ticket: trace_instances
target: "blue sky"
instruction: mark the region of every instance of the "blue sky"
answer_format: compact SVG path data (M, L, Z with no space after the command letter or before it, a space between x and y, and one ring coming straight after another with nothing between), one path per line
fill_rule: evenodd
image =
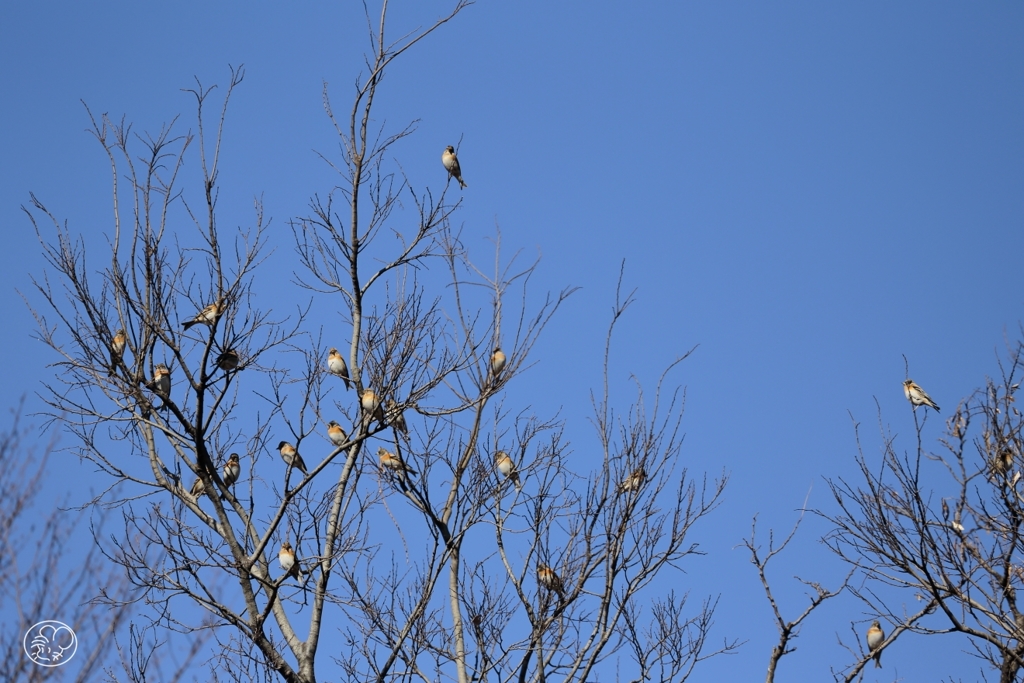
M996 368L1006 338L1017 339L1023 304L1024 6L1010 3L487 3L475 4L390 71L377 114L395 127L418 118L418 131L395 152L415 182L443 184L440 150L458 141L467 190L459 220L467 244L483 255L498 224L506 252L541 258L533 292L581 286L544 333L532 367L509 391L509 401L529 402L542 414L560 410L581 463L598 445L588 418L591 390L599 388L601 354L620 263L625 259L625 284L637 296L613 343L613 385L620 408L633 398L631 375L651 389L663 367L698 343L698 350L673 375L689 391L682 459L692 472L730 473L724 505L696 533L708 555L688 563L679 587L722 596L715 633L748 640L739 655L700 666L692 680L761 676L776 632L741 542L755 513L764 527L789 528L810 489L809 507L830 509L823 478L854 477L852 417L862 423L867 458L878 458L878 413L908 449L914 422L901 390L906 355L913 376L948 413ZM229 64L245 64L246 77L229 110L222 174L222 224L241 224L251 218L252 197L262 196L276 228L269 267L285 283L296 266L287 220L306 213L308 198L334 181L315 151L334 153L337 143L320 101L323 81L344 110L367 43L361 12L356 3L99 3L5 3L0 10L0 128L4 136L0 183L0 220L4 226L0 294L9 324L3 347L12 362L0 394L3 409L36 392L50 361L18 290L34 301L29 278L44 271L37 241L20 208L32 191L75 230L94 237L109 230L109 170L81 104L134 122L137 131L155 130L179 113L181 132L193 127L192 102L180 88L226 82ZM854 603L837 601L810 620L795 654L782 661L782 679L822 678L849 660L835 642L861 614ZM928 679L976 671L960 641L907 637L887 652L884 675ZM842 571L815 539L825 528L811 519L778 569L778 587L791 615L804 604L788 577L831 578ZM394 32L426 23L445 3L393 3ZM282 310L307 296L283 286L255 288ZM52 486L69 489L81 473L69 466ZM938 436L942 420L928 419L926 439Z

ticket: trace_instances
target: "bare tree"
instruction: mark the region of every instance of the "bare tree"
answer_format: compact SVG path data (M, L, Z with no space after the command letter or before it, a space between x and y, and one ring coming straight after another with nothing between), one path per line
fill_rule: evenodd
M803 519L803 510L790 532L780 543L776 544L774 532L769 530L768 546L765 552L757 542L757 518L753 519L750 537L742 542L751 554L751 563L756 567L763 590L772 609L775 625L779 635L778 643L772 649L766 671L766 683L774 683L779 663L784 656L791 654L797 649L793 642L798 638L802 626L815 610L825 602L841 594L848 586L853 570L841 582L836 589L829 589L816 582L796 577L798 581L811 589L807 606L795 618L786 620L773 592L767 574L768 565L777 556L784 552L795 536Z
M895 435L882 428L883 458L880 464L858 455L862 483L839 480L829 482L840 512L827 516L836 526L827 542L838 555L865 575L865 587L857 592L873 612L894 627L882 647L888 647L902 630L927 635L965 633L974 655L987 662L1003 682L1020 681L1024 658L1024 617L1017 606L1016 591L1024 578L1022 536L1024 532L1024 499L1021 492L1022 418L1015 402L1024 355L1024 348L1019 341L1011 347L999 380L988 380L985 387L961 403L947 421L939 453L927 451L923 432L933 414L926 406L912 407L917 444L909 453L898 450ZM892 595L903 601L912 595L922 608L912 613L894 605Z
M461 0L437 22L391 40L385 1L376 20L367 15L372 47L347 114L337 115L325 85L323 102L340 140L340 158L322 156L338 172L338 185L311 198L309 215L292 220L299 268L296 278L312 298L287 319L260 309L252 293L263 274L266 223L258 202L251 226L231 234L217 222L218 164L228 101L244 72L234 69L213 134L206 118L214 90L196 85L197 134L131 137L129 125L94 119L94 133L111 160L115 220L108 265L97 275L86 267L86 247L35 198L29 210L55 276L36 283L57 324L37 313L43 339L59 356L59 377L48 386L53 418L63 422L112 483L92 504L121 511L124 527L110 552L151 605L152 625L185 632L210 625L219 646L209 662L219 678L312 682L327 669L348 680L592 680L603 661L624 657L638 679L685 680L700 660L733 649L736 643L708 646L716 601L708 597L688 616L687 597L654 583L700 549L686 539L691 528L716 507L726 483L676 470L684 395L666 388L669 366L648 406L642 389L623 416L616 413L606 356L604 391L593 401L601 455L574 469L561 423L506 404L504 388L523 377L538 337L571 288L531 306L528 285L537 264L503 257L498 236L492 271L478 268L450 222L465 184L450 174L441 192L414 186L390 156L414 125L392 132L373 123L377 91L391 63L470 4ZM199 203L178 189L178 177L193 146L203 173ZM316 326L309 311L341 311L329 325ZM192 233L171 231L174 215L191 219ZM55 243L44 237L41 216L53 224ZM630 303L618 298L611 329Z
M105 592L124 593L131 590L122 576L104 560L99 548L89 541L89 528L77 510L66 509L43 497L48 475L57 469L54 442L47 444L40 454L27 440L19 409L13 416L11 428L0 435L0 559L0 612L6 616L0 621L0 679L7 681L95 681L101 670L124 673L118 658L119 641L132 631L133 608L107 610L98 597ZM27 656L25 638L34 625L49 619L65 623L76 632L78 643L64 664L51 668L40 666ZM149 658L151 669L165 679L172 668L172 660L151 643L140 642L135 650ZM93 530L105 529L102 514L93 520ZM186 656L178 664L187 666L192 661ZM202 645L205 639L195 638L195 644Z

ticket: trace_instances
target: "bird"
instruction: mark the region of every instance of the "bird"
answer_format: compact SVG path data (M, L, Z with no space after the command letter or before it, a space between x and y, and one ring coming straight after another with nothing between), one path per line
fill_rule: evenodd
M308 474L305 464L295 447L286 441L281 441L278 445L279 452L286 465L298 468L304 475Z
M113 337L110 348L110 365L109 376L115 376L118 363L122 357L126 345L127 337L124 329L119 329Z
M400 407L395 401L388 399L386 402L387 409L386 414L386 419L388 424L404 434L408 436L408 429L403 410Z
M201 478L197 478L190 489L190 493L193 498L197 499L204 493L205 489L205 485Z
M490 363L491 375L496 378L503 370L506 364L506 356L500 347L496 347L490 358Z
M329 372L340 377L344 382L346 389L351 389L351 383L346 362L343 357L336 348L332 347L329 351L327 364Z
M637 468L617 486L616 491L619 494L636 491L639 490L646 478L645 468L641 466Z
M336 421L333 420L328 422L328 428L327 432L330 440L336 447L344 444L347 440L347 436L344 431Z
M992 459L990 463L990 470L995 475L1002 476L1006 476L1013 467L1013 452L1008 448L1004 448L999 451Z
M232 453L223 468L223 472L222 477L225 488L229 488L235 484L239 478L240 474L240 468L239 457L237 453Z
M881 628L878 620L874 620L869 628L867 632L867 644L870 652L874 653L873 657L876 668L881 668L881 650L878 649L881 645L885 638L884 632Z
M540 585L550 591L556 592L560 598L564 598L564 587L562 581L555 571L544 563L539 563L537 569L537 580Z
M466 188L467 185L462 178L460 164L452 145L447 146L442 154L442 162L451 177L455 178L459 183L461 188Z
M168 398L171 385L170 371L166 364L161 363L155 366L153 379L145 385L163 398L165 405Z
M514 463L506 451L497 451L495 454L495 464L497 469L501 474L509 479L514 485L517 491L521 490L522 486L519 475Z
M279 552L279 562L282 569L285 573L285 577L293 577L298 579L302 579L302 572L291 544L287 541L283 543Z
M408 466L399 455L394 454L381 447L377 450L381 466L387 469L398 473L401 478L405 478L405 473L413 474L417 474L417 471Z
M907 398L915 408L921 405L926 405L932 408L937 412L940 412L940 409L925 391L911 379L908 379L903 382L904 391Z
M188 321L183 324L183 329L187 330L191 327L197 324L203 324L208 326L212 326L223 312L224 306L223 300L219 300L210 304L203 308L192 320Z
M381 425L385 424L383 411L381 405L381 403L376 394L372 389L365 389L360 396L360 403L365 415L366 426L369 426L374 420L378 421Z
M949 518L949 507L947 502L944 498L941 502L941 506L943 518L944 522L948 522Z
M238 368L240 361L239 354L233 349L228 349L220 353L215 362L216 362L217 367L225 371L230 371Z

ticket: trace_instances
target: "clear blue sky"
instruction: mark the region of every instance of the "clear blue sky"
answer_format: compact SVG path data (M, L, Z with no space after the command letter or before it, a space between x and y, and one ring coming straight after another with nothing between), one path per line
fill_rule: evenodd
M1014 3L482 3L470 8L390 71L378 115L397 126L419 118L418 132L400 148L403 166L419 182L443 183L439 151L460 138L466 207L459 215L468 245L483 252L497 222L507 250L542 255L535 292L582 286L545 333L533 366L510 391L509 400L530 400L541 413L561 408L576 455L584 463L597 444L588 417L590 391L599 387L601 352L620 261L638 297L615 338L613 380L622 407L632 398L630 374L652 388L661 368L697 343L700 348L674 375L689 391L682 458L693 472L732 474L724 505L696 534L708 556L688 562L679 587L722 596L715 634L749 640L739 655L698 667L696 681L761 678L776 631L740 542L756 512L765 526L787 529L811 489L809 506L830 509L823 477L854 477L852 415L863 424L868 458L878 458L876 399L886 422L909 448L913 422L901 389L906 354L911 374L948 413L996 368L1004 337L1017 338L1024 300L1022 201L1024 159L1024 6ZM358 3L62 3L4 3L0 10L1 219L4 230L0 291L9 329L2 344L9 362L0 408L38 390L53 359L33 337L34 323L16 289L32 296L29 276L43 272L38 243L20 208L31 190L74 229L93 236L109 230L109 170L80 102L151 131L181 113L180 130L192 127L192 102L179 88L226 82L228 64L245 64L247 75L230 108L222 174L222 225L249 221L252 196L261 195L277 229L271 267L286 281L295 265L287 220L306 212L308 198L333 182L314 150L332 153L337 145L321 106L321 84L327 80L337 103L346 103L367 41ZM820 680L849 660L835 642L861 614L849 600L817 613L781 667L781 680ZM977 674L960 641L906 637L886 653L884 676L922 680ZM824 527L810 523L775 575L789 615L804 607L800 592L786 582L794 572L811 579L833 578L841 569L815 540ZM393 2L396 30L424 23L446 3ZM284 286L257 289L283 309L306 296ZM930 418L925 435L934 440L942 422ZM81 475L69 466L64 488Z

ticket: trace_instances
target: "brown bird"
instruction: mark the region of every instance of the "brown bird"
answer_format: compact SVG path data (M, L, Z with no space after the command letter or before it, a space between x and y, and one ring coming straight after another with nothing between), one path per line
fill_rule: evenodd
M495 464L498 471L513 483L517 491L520 491L522 487L519 475L514 463L508 454L504 451L497 451L495 454Z
M382 408L380 400L372 389L365 389L360 396L360 402L364 415L364 420L367 427L375 420L381 425L385 424L384 414Z
M885 638L884 633L881 628L878 619L872 622L867 632L867 642L870 652L874 653L873 660L874 658L876 668L881 668L881 650L879 649Z
M418 473L413 469L403 462L400 456L392 453L382 447L378 449L378 454L381 466L391 471L398 473L400 477L404 479L405 473L414 474Z
M116 372L118 362L121 360L126 345L127 337L124 329L119 329L114 336L110 348L110 365L109 376L114 376Z
M340 377L344 382L346 389L351 389L351 383L348 370L347 365L343 357L336 348L332 347L329 351L327 364L329 372Z
M331 420L333 421L328 422L328 428L327 432L330 440L334 446L342 446L347 440L347 436L344 431L340 426L338 422Z
M550 591L556 592L560 598L564 598L564 587L562 581L555 571L544 563L539 563L537 570L537 578L539 585Z
M466 188L467 184L462 179L460 163L456 155L454 147L449 145L445 149L442 155L442 162L451 177L455 178L459 183L461 188Z
M161 363L154 367L154 377L146 386L152 390L166 402L169 397L169 392L171 387L170 370L165 364Z
M641 466L637 468L616 487L616 493L620 494L639 490L646 478L645 468Z
M208 326L212 326L223 312L225 306L222 299L208 305L191 320L183 324L183 329L187 330L191 327L197 324L203 324Z
M285 441L281 441L278 446L280 454L286 465L298 468L304 475L308 474L305 463L293 445Z
M205 485L201 478L197 478L190 489L190 493L193 498L198 499L205 491Z
M240 363L240 358L237 352L233 349L228 349L220 353L215 362L217 367L227 372L237 369Z
M229 488L235 484L240 476L240 468L239 457L237 453L232 453L223 468L222 478L225 487Z
M503 370L506 364L506 356L500 347L496 347L490 358L491 375L496 378Z
M408 429L406 421L404 417L404 412L401 408L395 401L388 399L386 402L387 409L386 414L387 425L388 424L404 434L408 436Z
M302 576L302 572L293 549L288 541L283 543L279 552L279 562L282 569L285 573L286 577L296 578L301 580Z
M932 408L939 413L939 408L927 393L911 379L906 379L903 384L905 395L915 408L921 405L926 405Z

